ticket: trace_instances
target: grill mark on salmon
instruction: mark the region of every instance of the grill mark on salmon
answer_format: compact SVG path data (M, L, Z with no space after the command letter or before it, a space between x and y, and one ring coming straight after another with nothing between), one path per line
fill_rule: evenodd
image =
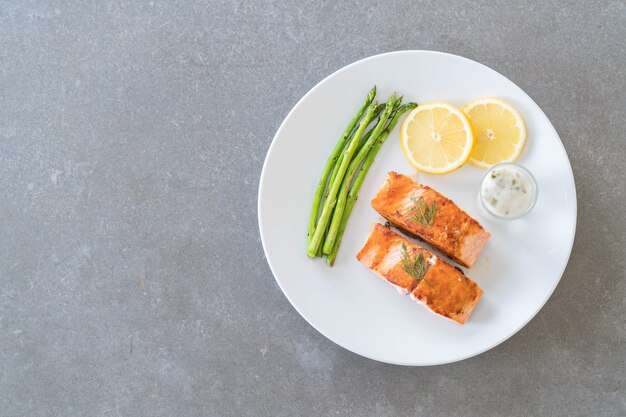
M411 298L422 304L433 312L461 324L465 323L474 309L483 293L482 289L474 282L454 267L421 246L408 240L386 227L376 224L364 245L356 257L364 265L376 273L382 278L393 285L404 294L410 294ZM415 279L402 268L401 257L401 248L403 242L406 246L408 251L412 257L422 253L430 267L422 280Z
M407 235L415 237L428 243L464 267L471 268L490 237L490 233L483 228L478 222L462 210L451 200L429 187L415 182L408 177L392 171L388 173L384 184L372 200L371 205L378 213ZM413 220L411 214L411 210L414 205L414 200L421 197L428 205L437 204L437 209L434 218L430 227Z

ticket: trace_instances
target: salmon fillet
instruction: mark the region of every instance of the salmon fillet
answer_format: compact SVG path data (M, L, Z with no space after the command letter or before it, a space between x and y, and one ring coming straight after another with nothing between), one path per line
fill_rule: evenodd
M451 200L429 187L415 182L408 177L392 171L388 173L384 184L372 200L371 205L380 214L408 235L424 240L443 253L463 266L471 268L490 237L490 233L483 228L478 222L462 210ZM420 216L430 208L435 208L430 225Z
M450 319L460 324L464 324L477 304L483 293L481 288L456 268L447 263L416 243L411 242L393 231L387 227L377 224L369 236L365 244L356 257L364 265L376 273L385 280L393 285L403 294L410 294L411 298L424 305L433 312ZM407 252L412 259L422 254L428 268L422 279L417 279L407 272L402 261L403 257L403 243Z

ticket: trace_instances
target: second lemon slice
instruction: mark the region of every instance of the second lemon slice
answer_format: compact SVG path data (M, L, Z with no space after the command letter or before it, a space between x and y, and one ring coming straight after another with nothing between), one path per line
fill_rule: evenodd
M526 138L526 131L524 122L519 112L506 102L498 98L488 97L472 101L462 109L471 122L476 136L476 142L468 160L475 165L484 168L488 168L499 163L515 161L522 151Z
M447 103L440 102L421 105L408 114L403 123L400 134L402 150L411 165L421 171L436 174L442 174L450 172L459 167L467 160L471 152L474 140L471 126L465 114L455 107Z

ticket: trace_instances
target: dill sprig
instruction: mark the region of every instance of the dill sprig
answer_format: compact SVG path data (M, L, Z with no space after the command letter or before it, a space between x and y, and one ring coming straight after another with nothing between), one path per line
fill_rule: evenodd
M408 249L405 243L403 241L401 248L401 262L403 270L414 278L418 280L423 280L432 288L433 286L424 278L430 267L428 266L422 253L419 253L417 256L413 257L409 254Z
M414 196L411 200L413 202L413 206L409 209L410 219L415 222L419 223L426 227L430 228L434 220L435 214L438 207L437 203L433 203L430 205L420 196L417 200Z

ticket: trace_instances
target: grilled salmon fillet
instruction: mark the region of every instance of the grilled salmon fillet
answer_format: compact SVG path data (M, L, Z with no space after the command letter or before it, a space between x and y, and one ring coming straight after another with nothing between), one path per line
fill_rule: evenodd
M408 177L392 171L388 173L384 184L375 196L371 202L372 207L380 214L408 235L422 239L463 266L471 268L490 237L490 233L483 228L478 222L462 210L451 200L429 187L415 182ZM434 207L434 212L425 214L432 214L431 222L424 221L423 213Z
M363 264L405 294L410 294L411 298L423 304L433 312L448 318L460 324L464 324L477 304L483 293L481 288L457 269L419 245L410 241L399 235L387 227L377 224L369 236L365 244L356 257ZM403 263L403 243L406 248L406 252L413 260L421 253L428 268L422 279L417 279L407 272Z

